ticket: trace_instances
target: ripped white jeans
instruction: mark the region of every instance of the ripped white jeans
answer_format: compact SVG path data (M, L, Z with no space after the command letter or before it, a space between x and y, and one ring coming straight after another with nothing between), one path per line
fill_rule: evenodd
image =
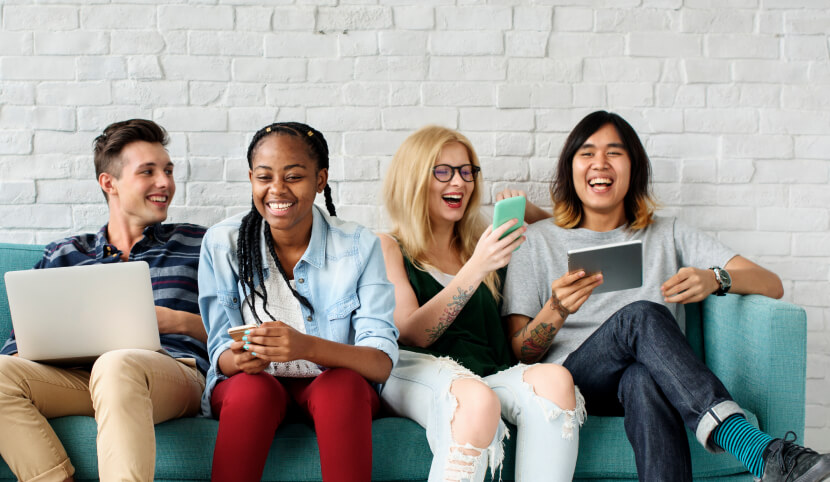
M571 481L574 472L579 444L579 427L585 418L584 401L577 388L576 393L577 404L575 410L563 410L551 401L536 395L531 385L523 380L524 372L530 366L521 364L483 378L477 376L453 360L401 349L399 360L381 392L381 399L398 415L412 419L426 429L427 439L434 456L429 475L429 482L452 480L480 482L484 479L488 465L495 480L495 470L500 470L503 458L502 441L508 434L503 419L517 426L515 481ZM450 391L452 382L463 377L481 380L494 390L500 402L502 419L493 439L488 447L482 448L461 444L453 439L451 425L457 406L456 399ZM479 456L464 456L458 452L458 448L471 448L480 452Z

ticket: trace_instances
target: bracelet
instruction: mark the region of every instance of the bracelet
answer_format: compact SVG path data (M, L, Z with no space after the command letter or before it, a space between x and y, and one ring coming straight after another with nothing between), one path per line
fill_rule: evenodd
M554 289L552 289L551 300L551 309L558 312L560 316L564 320L571 312L567 308L563 306Z

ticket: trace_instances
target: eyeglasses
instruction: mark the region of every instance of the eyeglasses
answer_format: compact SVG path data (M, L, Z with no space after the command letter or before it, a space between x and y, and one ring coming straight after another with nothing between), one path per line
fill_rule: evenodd
M459 174L464 182L472 182L475 180L475 176L480 172L481 168L472 164L468 164L456 167L444 164L440 164L433 167L432 172L434 177L441 182L448 182L453 178L456 170Z

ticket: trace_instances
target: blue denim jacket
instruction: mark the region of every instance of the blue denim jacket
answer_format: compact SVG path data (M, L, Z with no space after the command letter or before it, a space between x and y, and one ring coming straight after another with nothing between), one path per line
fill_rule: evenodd
M392 319L395 305L394 287L387 279L384 261L378 238L365 227L330 217L314 205L312 233L308 247L293 271L297 291L309 300L314 308L313 314L304 306L300 306L307 334L337 342L376 348L386 353L395 365L398 359L397 330ZM210 399L213 389L218 382L225 379L218 366L219 357L233 341L227 333L228 328L244 324L240 309L244 296L238 275L237 242L240 223L246 212L225 220L210 228L203 239L198 273L199 289L199 305L208 336L208 348L210 364L201 408L204 415L211 416ZM267 247L263 233L260 243L265 278L269 276Z

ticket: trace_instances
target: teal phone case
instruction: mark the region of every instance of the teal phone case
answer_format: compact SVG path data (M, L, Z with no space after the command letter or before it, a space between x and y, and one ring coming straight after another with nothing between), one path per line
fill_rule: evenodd
M526 202L526 198L521 196L504 199L497 202L494 207L493 226L494 230L506 222L514 218L520 221L509 229L500 239L519 228L524 224L524 217Z

